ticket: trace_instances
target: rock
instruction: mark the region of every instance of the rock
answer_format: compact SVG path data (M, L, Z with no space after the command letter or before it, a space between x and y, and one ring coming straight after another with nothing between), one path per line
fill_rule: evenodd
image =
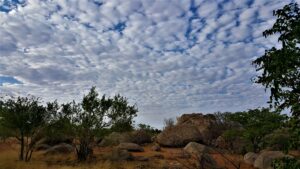
M62 144L56 145L46 150L47 151L43 154L47 155L62 154L66 154L70 153L74 151L74 147L72 145L64 143L60 143Z
M273 160L278 159L280 159L286 157L291 157L289 156L284 154L283 152L279 151L262 151L258 156L255 161L254 163L254 167L261 169L272 169L271 165Z
M202 138L202 142L206 144L211 144L212 140L216 139L217 137L221 135L221 131L219 128L215 128L218 126L217 123L216 117L212 114L208 114L204 115L200 113L194 113L190 114L183 114L179 119L178 117L176 126L187 125L192 125L196 127L201 134Z
M165 128L157 137L156 142L163 146L176 147L182 147L186 145L187 143L192 142L202 142L209 145L219 136L221 135L222 130L216 127L218 126L217 121L214 115L210 114L208 115L204 115L200 113L195 113L191 114L185 114L178 118L175 126Z
M151 137L146 131L142 130L137 130L135 131L134 131L129 134L130 136L130 142L135 143L141 145L141 144L150 143L152 142Z
M209 153L210 151L210 149L206 146L195 142L191 142L184 147L184 151L192 155L200 156L205 153Z
M213 159L209 153L213 152L212 151L211 148L208 147L202 144L200 144L195 142L191 142L184 147L184 152L186 152L190 154L194 158L197 163L195 164L198 168L202 166L204 167L202 168L217 168L217 164L215 160Z
M122 149L114 148L111 153L109 157L109 159L113 161L126 160L133 160L133 157L131 153L126 150Z
M173 147L182 147L189 143L190 142L198 142L202 140L201 134L194 125L177 125L173 127L169 127L162 132L158 135L156 140L158 144L162 146Z
M46 150L50 148L51 148L51 146L46 144L39 144L35 146L35 150L37 151Z
M161 151L161 147L158 145L156 144L152 146L151 149L153 151Z
M214 145L219 148L226 149L228 148L228 143L227 145L226 141L223 136L219 136L215 141L215 144Z
M120 143L117 147L118 149L122 149L127 150L133 152L143 152L144 150L142 147L137 144L133 143Z
M244 155L244 159L245 163L252 165L253 165L258 155L258 154L251 152L249 152Z
M121 143L135 143L141 145L141 144L150 143L152 142L151 137L146 131L142 130L135 130L137 131L130 132L126 132L122 133L114 132L103 138L99 144L97 145L102 146L115 146Z
M105 137L101 140L100 144L97 145L102 146L115 146L121 143L127 142L131 142L130 139L130 137L128 133L124 133L112 132L112 133Z
M134 159L136 161L149 161L149 158L148 157L140 156L135 156Z

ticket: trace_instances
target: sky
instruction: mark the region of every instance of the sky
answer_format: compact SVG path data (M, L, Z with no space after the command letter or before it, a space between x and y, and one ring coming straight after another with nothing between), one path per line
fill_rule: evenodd
M273 46L280 47L275 36L264 38L261 33L272 26L276 18L272 14L273 10L281 8L286 4L300 1L280 0L0 0L0 95L25 95L30 94L42 98L45 102L57 99L61 102L80 101L92 86L96 86L99 93L112 96L118 93L127 97L131 104L136 104L139 110L135 123L145 123L157 127L162 127L164 118L174 118L184 113L191 113L195 112L210 113L218 111L238 111L267 106L268 94L263 87L250 81L258 74L251 62Z

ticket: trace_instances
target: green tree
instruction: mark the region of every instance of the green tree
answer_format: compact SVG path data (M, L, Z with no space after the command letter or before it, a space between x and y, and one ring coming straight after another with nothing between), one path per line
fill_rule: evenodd
M64 105L65 113L70 114L68 117L75 130L76 137L80 143L76 147L77 157L79 161L86 161L89 156L92 155L92 149L91 144L96 134L99 134L99 130L109 128L113 126L117 123L124 122L124 121L128 124L132 124L133 120L138 110L135 105L131 106L128 102L126 98L119 95L117 95L112 98L108 98L104 95L100 98L97 96L99 95L94 87L92 87L89 93L83 97L81 104L77 104L74 102Z
M256 67L258 71L262 71L261 75L257 77L255 82L261 84L271 91L270 99L270 103L277 108L282 109L287 108L291 108L292 113L295 117L299 118L300 114L300 47L299 49L300 41L300 10L297 3L292 3L285 6L281 9L274 11L274 15L277 19L272 28L267 30L263 32L263 36L268 37L275 34L279 34L278 40L281 44L282 47L278 49L278 48L273 47L270 49L265 51L265 54L252 62Z
M291 146L295 147L299 146L300 134L300 47L300 10L297 3L290 3L282 8L274 11L273 15L277 17L276 21L271 29L269 29L263 32L264 37L268 37L275 34L279 36L278 40L281 44L281 48L272 47L271 49L265 51L265 54L252 62L256 67L258 71L262 71L262 74L256 78L255 82L263 85L266 89L270 89L271 94L270 97L270 105L280 110L287 108L291 108L292 116L291 122L293 122L292 128L293 132Z
M146 132L147 133L152 136L154 136L160 133L162 131L160 130L155 128L150 126L150 125L139 123L141 124L138 124L137 130L141 130Z
M75 133L74 126L72 123L73 110L71 108L71 104L73 104L73 101L72 103L64 104L61 105L56 101L52 102L48 102L46 108L48 116L48 119L43 131L42 130L41 135L38 139L45 137L46 137L49 142L53 141L54 143L58 141L69 139L71 142L74 135Z
M30 141L33 136L39 132L44 124L47 116L46 115L45 107L41 105L39 99L34 97L21 97L15 98L11 98L2 100L0 105L1 122L4 127L12 131L14 136L20 141L20 150L19 159L22 160L29 161L31 157L33 150L33 143Z
M241 124L243 128L243 130L239 130L239 132L230 132L232 138L232 133L236 133L237 135L250 142L252 151L258 152L262 148L263 144L263 140L264 136L283 126L287 118L287 116L276 112L272 112L268 109L264 108L260 109L255 109L244 112L240 112L229 114L227 114L228 121L229 120Z

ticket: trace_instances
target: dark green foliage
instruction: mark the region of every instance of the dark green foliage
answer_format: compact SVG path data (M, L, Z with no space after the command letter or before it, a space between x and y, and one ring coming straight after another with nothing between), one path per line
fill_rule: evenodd
M272 165L274 169L300 169L300 161L296 159L292 158L290 158L286 157L286 158L275 160L273 161Z
M271 91L270 100L270 104L276 108L282 110L289 107L293 115L291 120L292 124L292 141L290 147L299 147L300 137L300 47L300 9L297 3L290 3L282 8L274 11L273 15L277 17L276 21L271 29L265 30L262 34L266 37L276 34L279 35L278 41L282 44L280 50L274 47L268 50L266 50L264 55L256 59L253 63L256 67L258 71L262 71L261 75L257 77L255 82L261 84Z
M34 97L24 97L12 98L14 97L7 99L3 99L1 102L0 113L2 117L1 122L2 126L13 132L13 136L14 136L19 140L21 145L20 148L20 154L19 159L22 160L29 161L32 153L34 144L28 140L39 132L42 128L45 123L46 119L46 112L45 107L41 105L39 99Z
M72 103L59 105L57 101L53 101L55 102L48 102L46 107L48 118L47 124L43 131L42 135L47 138L50 142L49 145L58 143L62 140L72 140L71 138L75 135L74 126L71 121L73 113L71 109L71 105L76 103Z
M251 143L248 148L249 150L247 151L253 151L257 152L263 148L263 140L264 136L283 126L287 119L287 116L276 112L272 112L268 109L264 108L260 109L255 109L244 112L230 113L228 113L226 119L227 119L232 122L236 122L242 125L242 129L236 130L238 129L232 129L225 132L225 138L230 139L230 140L234 139L234 134L238 137L240 137L246 141L248 141Z
M283 7L285 8L274 11L274 15L277 19L272 28L267 30L262 33L266 37L276 34L280 34L278 41L282 44L282 48L278 49L274 47L266 51L264 55L256 59L253 63L256 67L258 71L262 71L262 75L258 76L255 82L261 84L267 88L271 91L270 99L270 103L277 108L282 109L290 107L293 115L299 119L300 113L300 50L299 46L300 42L300 10L297 3L292 3L290 4Z
M273 150L282 150L286 152L289 149L291 140L291 132L289 128L280 128L282 129L278 129L267 135L263 138L264 146L271 148Z
M138 130L142 130L151 135L152 136L154 136L160 133L162 131L160 130L155 128L150 126L150 125L140 123L139 125L138 123Z
M130 106L126 98L119 95L117 95L112 98L108 98L104 95L100 98L98 98L98 94L94 86L88 94L89 95L84 96L81 104L76 104L75 102L64 105L65 111L70 114L70 122L75 130L75 134L79 141L79 148L76 147L78 160L81 161L85 161L92 153L91 143L92 143L95 136L101 134L105 128L111 128L113 125L115 128L117 123L119 129L123 124L125 129L130 129L129 125L132 125L133 119L136 115L138 109L134 106Z

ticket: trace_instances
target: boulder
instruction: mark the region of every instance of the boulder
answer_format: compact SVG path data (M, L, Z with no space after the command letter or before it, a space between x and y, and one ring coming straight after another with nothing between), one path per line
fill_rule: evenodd
M200 113L193 113L191 114L184 114L180 117L177 120L177 126L186 125L192 125L196 127L201 134L202 138L202 142L206 144L211 144L212 140L216 139L217 137L221 135L221 131L218 127L217 129L217 121L215 116L211 114L204 115Z
M111 153L109 157L109 160L115 161L124 160L133 160L133 157L131 153L126 150L122 149L114 148Z
M116 132L112 132L112 133L102 139L100 143L97 145L102 146L115 146L121 143L126 142L131 142L130 139L130 137L128 133L122 133Z
M201 133L199 131L195 126L186 124L184 125L177 125L173 127L169 127L162 132L158 135L156 141L159 145L163 146L172 147L182 147L189 143L190 142L197 142L202 141Z
M142 147L137 144L133 143L120 143L117 147L118 149L122 149L133 152L143 152L144 150Z
M63 143L56 145L46 150L47 151L43 154L46 155L50 155L61 154L65 154L72 153L74 151L74 147L72 145L64 143Z
M194 142L192 142L188 143L184 148L184 151L192 155L200 156L205 153L209 153L210 152L210 148L204 145Z
M191 156L195 158L196 162L195 166L196 165L199 168L217 168L217 162L213 159L209 153L213 152L212 151L212 149L202 144L200 144L195 142L191 142L185 146L183 150L187 153L191 155Z
M50 148L51 148L51 146L47 144L39 144L35 146L35 150L37 151L46 150Z
M219 136L215 141L214 147L215 146L219 148L226 149L228 149L228 144L226 142L225 138L223 136Z
M137 130L135 131L134 131L130 133L129 134L129 138L130 136L129 140L130 142L135 143L141 145L141 144L150 143L152 142L151 137L152 136L145 131L143 130Z
M204 115L200 113L194 113L192 114L184 114L180 117L177 120L177 121L176 125L169 127L165 128L157 137L156 140L159 144L163 146L176 147L184 147L187 143L192 142L202 142L209 145L221 134L221 130L217 128L217 121L214 115L210 114L206 115Z
M254 167L261 169L272 169L272 167L271 165L273 160L278 159L280 159L286 157L291 157L289 156L284 154L283 152L279 151L270 151L264 150L266 151L262 151L257 157L254 163Z
M253 165L255 161L258 156L259 155L253 152L249 152L245 154L244 157L244 162L248 164Z
M121 143L134 143L142 145L140 144L150 143L152 142L151 137L146 131L142 130L135 130L137 131L129 132L125 132L121 133L117 132L113 132L107 136L102 139L98 144L100 146L115 146Z
M158 145L156 144L152 146L151 149L153 151L160 151L161 149L162 148Z

